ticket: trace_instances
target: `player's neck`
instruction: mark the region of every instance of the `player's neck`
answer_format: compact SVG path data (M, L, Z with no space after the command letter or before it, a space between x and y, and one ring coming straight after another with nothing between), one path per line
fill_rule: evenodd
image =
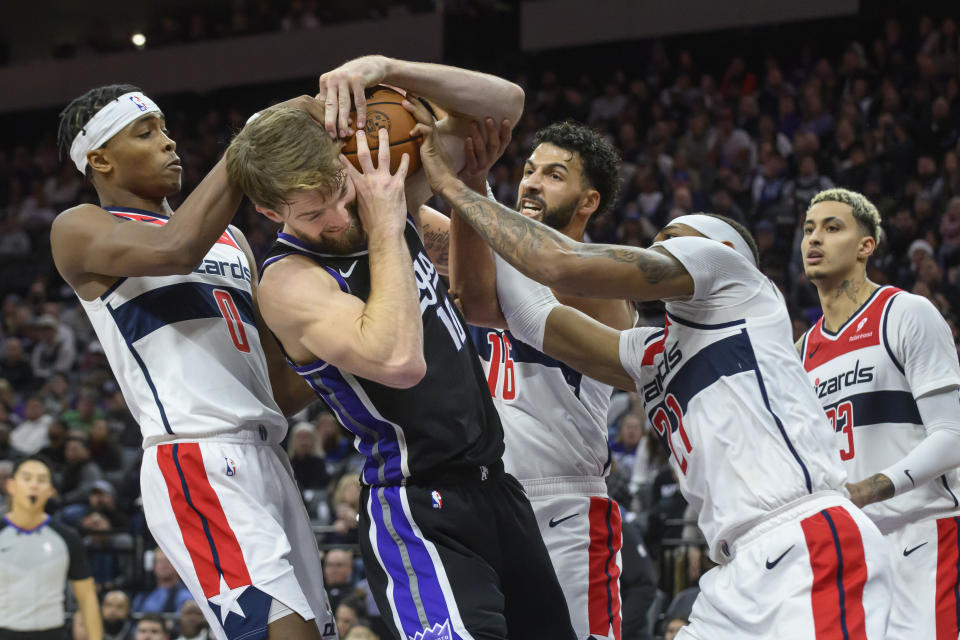
M12 509L5 514L7 520L18 528L27 531L31 531L44 523L48 516L42 509L38 511L21 509L14 505Z
M167 203L166 198L146 198L125 190L115 188L111 185L95 185L102 208L119 207L137 209L167 216L171 215L172 211Z
M867 279L865 272L855 272L836 279L832 282L822 282L818 284L819 295L824 317L824 326L828 331L835 332L857 312L879 286Z

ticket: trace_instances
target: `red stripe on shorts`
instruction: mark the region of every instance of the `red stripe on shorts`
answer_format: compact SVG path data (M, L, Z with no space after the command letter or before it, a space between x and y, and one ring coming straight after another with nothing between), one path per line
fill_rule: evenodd
M622 545L621 520L619 508L616 502L607 498L591 497L590 502L589 520L590 528L588 591L588 619L589 633L609 637L612 628L613 638L620 640L621 622L619 583L620 568L617 563L617 555Z
M956 640L960 631L960 603L958 601L958 583L960 579L958 575L958 562L960 562L960 542L958 542L957 518L945 518L937 521L938 545L936 587L936 640Z
M867 640L863 602L863 593L867 572L862 541L857 524L844 508L837 506L819 512L803 520L801 524L805 537L813 573L811 597L816 640Z
M207 477L198 443L180 443L173 445L158 445L157 450L158 463L166 483L176 519L205 596L210 597L220 593L220 574L231 589L251 584L251 580L237 539L224 514L222 506Z

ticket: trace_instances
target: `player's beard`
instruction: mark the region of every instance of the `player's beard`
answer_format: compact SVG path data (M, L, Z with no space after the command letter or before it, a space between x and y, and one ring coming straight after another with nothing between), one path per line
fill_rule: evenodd
M358 215L357 201L346 204L350 220L350 226L335 239L320 237L315 243L326 252L333 254L342 255L355 253L363 249L367 239L366 234Z
M515 206L515 211L522 212L521 201L523 197L534 200L540 203L542 207L541 212L534 219L556 230L562 230L568 226L577 207L579 199L579 195L575 195L569 202L552 207L547 207L545 202L541 197L537 196L526 195L519 198Z

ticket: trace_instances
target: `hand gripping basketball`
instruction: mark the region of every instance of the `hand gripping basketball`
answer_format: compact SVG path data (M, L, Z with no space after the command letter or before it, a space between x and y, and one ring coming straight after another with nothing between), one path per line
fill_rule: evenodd
M362 171L358 171L342 154L341 159L347 178L353 182L356 192L358 214L368 234L372 238L380 230L390 234L402 234L405 227L406 209L404 186L409 164L409 154L403 153L396 174L390 174L390 148L387 131L380 128L378 143L378 165L374 167L365 131L357 131L357 161Z
M408 96L409 99L403 101L404 108L412 114L417 123L411 134L421 136L420 157L432 190L436 193L440 193L440 187L445 181L457 179L450 162L444 151L434 119L428 110L420 101Z

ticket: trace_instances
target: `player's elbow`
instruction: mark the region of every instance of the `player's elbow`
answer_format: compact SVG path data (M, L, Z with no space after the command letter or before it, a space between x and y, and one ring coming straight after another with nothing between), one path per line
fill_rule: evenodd
M387 386L400 389L408 389L417 385L425 377L427 366L422 352L384 363L380 382Z
M510 121L512 126L516 126L522 116L525 100L525 94L523 88L516 84L510 82L510 85L505 102L506 106L505 113L505 117Z

